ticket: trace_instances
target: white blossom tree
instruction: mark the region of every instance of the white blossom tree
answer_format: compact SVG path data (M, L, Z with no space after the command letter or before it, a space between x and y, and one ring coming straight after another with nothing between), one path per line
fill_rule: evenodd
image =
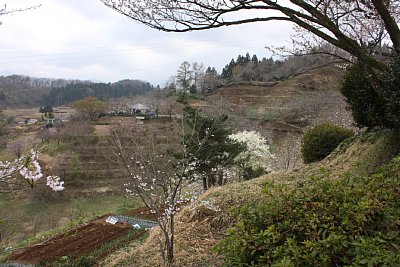
M25 184L31 188L35 187L43 176L42 169L38 161L38 152L32 149L29 154L23 156L12 161L0 161L0 183L11 184ZM51 175L46 177L46 185L50 187L54 191L60 191L64 190L64 182L60 180L58 176Z
M258 174L272 171L270 164L271 160L275 156L270 152L270 147L266 138L262 136L259 132L255 131L249 131L245 130L228 136L229 138L240 143L244 143L246 145L246 149L238 155L235 159L235 161L239 166L242 170L249 172L250 177L246 177L246 173L243 174L245 179L248 178L255 178L251 177L251 173L258 173Z
M38 161L38 152L32 149L31 149L29 154L24 155L12 161L0 161L0 184L11 185L16 185L27 186L31 188L35 187L43 176L42 169ZM4 218L2 213L0 216L0 244L5 244L14 232L13 224ZM46 185L54 191L60 191L64 190L64 182L57 176L51 175L46 177Z

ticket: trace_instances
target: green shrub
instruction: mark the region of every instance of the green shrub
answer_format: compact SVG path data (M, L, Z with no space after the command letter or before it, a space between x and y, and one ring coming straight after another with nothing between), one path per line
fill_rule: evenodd
M385 123L384 127L399 129L400 127L400 56L390 67L388 71L384 72L381 76L382 88L382 97L385 104Z
M242 177L243 177L243 180L248 180L259 177L266 173L267 171L263 168L259 166L258 167L248 166L245 165L240 168L240 172Z
M298 188L291 186L270 182L266 185L264 193L256 203L251 203L243 207L238 211L233 209L237 224L227 231L227 236L214 248L216 252L225 255L225 266L400 266L400 239L399 222L400 206L398 174L400 170L400 157L369 177L361 176L344 175L336 179L328 178L323 171L317 176L311 177L309 182Z
M341 85L340 91L344 95L349 106L352 112L353 118L357 125L361 127L364 126L371 128L378 126L382 126L385 124L384 119L384 106L383 100L375 91L372 85L365 75L361 65L354 64L348 69Z
M309 163L321 160L327 156L344 140L352 136L354 134L351 130L327 123L323 123L309 129L304 132L302 139L301 150L304 163Z
M84 256L81 257L76 259L73 259L67 256L63 256L56 262L50 262L42 261L40 262L35 266L40 267L89 267L96 266L96 264L93 258Z
M400 129L400 58L398 58L389 66L387 70L378 75L377 80L379 87L376 91L372 84L359 64L355 64L348 69L344 78L340 89L351 109L354 120L358 126L364 126L370 128L378 126L393 129Z

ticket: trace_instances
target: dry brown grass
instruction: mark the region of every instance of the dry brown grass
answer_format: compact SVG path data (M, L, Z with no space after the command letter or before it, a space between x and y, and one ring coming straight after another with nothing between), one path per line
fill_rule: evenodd
M39 108L32 108L28 109L6 109L2 112L4 116L8 117L25 118L33 118L40 119L42 114L40 113L39 112Z

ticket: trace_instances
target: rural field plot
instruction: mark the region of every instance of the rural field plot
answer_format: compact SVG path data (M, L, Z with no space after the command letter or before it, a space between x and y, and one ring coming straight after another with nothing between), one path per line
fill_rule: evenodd
M130 223L124 223L110 224L106 222L107 214L96 219L72 229L64 233L61 233L14 252L9 259L12 262L28 264L36 264L40 262L54 262L65 256L72 259L77 259L83 256L92 256L97 261L111 253L127 242L143 237L146 233L145 228L135 229ZM138 215L140 218L144 209L132 210L129 215Z

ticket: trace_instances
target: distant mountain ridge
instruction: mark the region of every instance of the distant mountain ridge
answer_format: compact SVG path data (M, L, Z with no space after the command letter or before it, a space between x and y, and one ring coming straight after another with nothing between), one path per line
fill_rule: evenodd
M0 76L0 86L5 87L3 86L12 85L23 85L28 87L39 88L37 87L43 88L62 87L74 82L86 82L90 83L92 81L85 80L85 81L74 79L49 78L40 78L23 75L20 75L15 74L11 75L5 76Z
M8 76L0 76L0 96L3 102L2 107L31 107L45 105L66 105L89 96L94 96L102 100L113 98L124 97L144 94L155 89L149 82L138 80L125 79L114 83L104 83L85 80L46 78L39 78L22 75L10 75Z

